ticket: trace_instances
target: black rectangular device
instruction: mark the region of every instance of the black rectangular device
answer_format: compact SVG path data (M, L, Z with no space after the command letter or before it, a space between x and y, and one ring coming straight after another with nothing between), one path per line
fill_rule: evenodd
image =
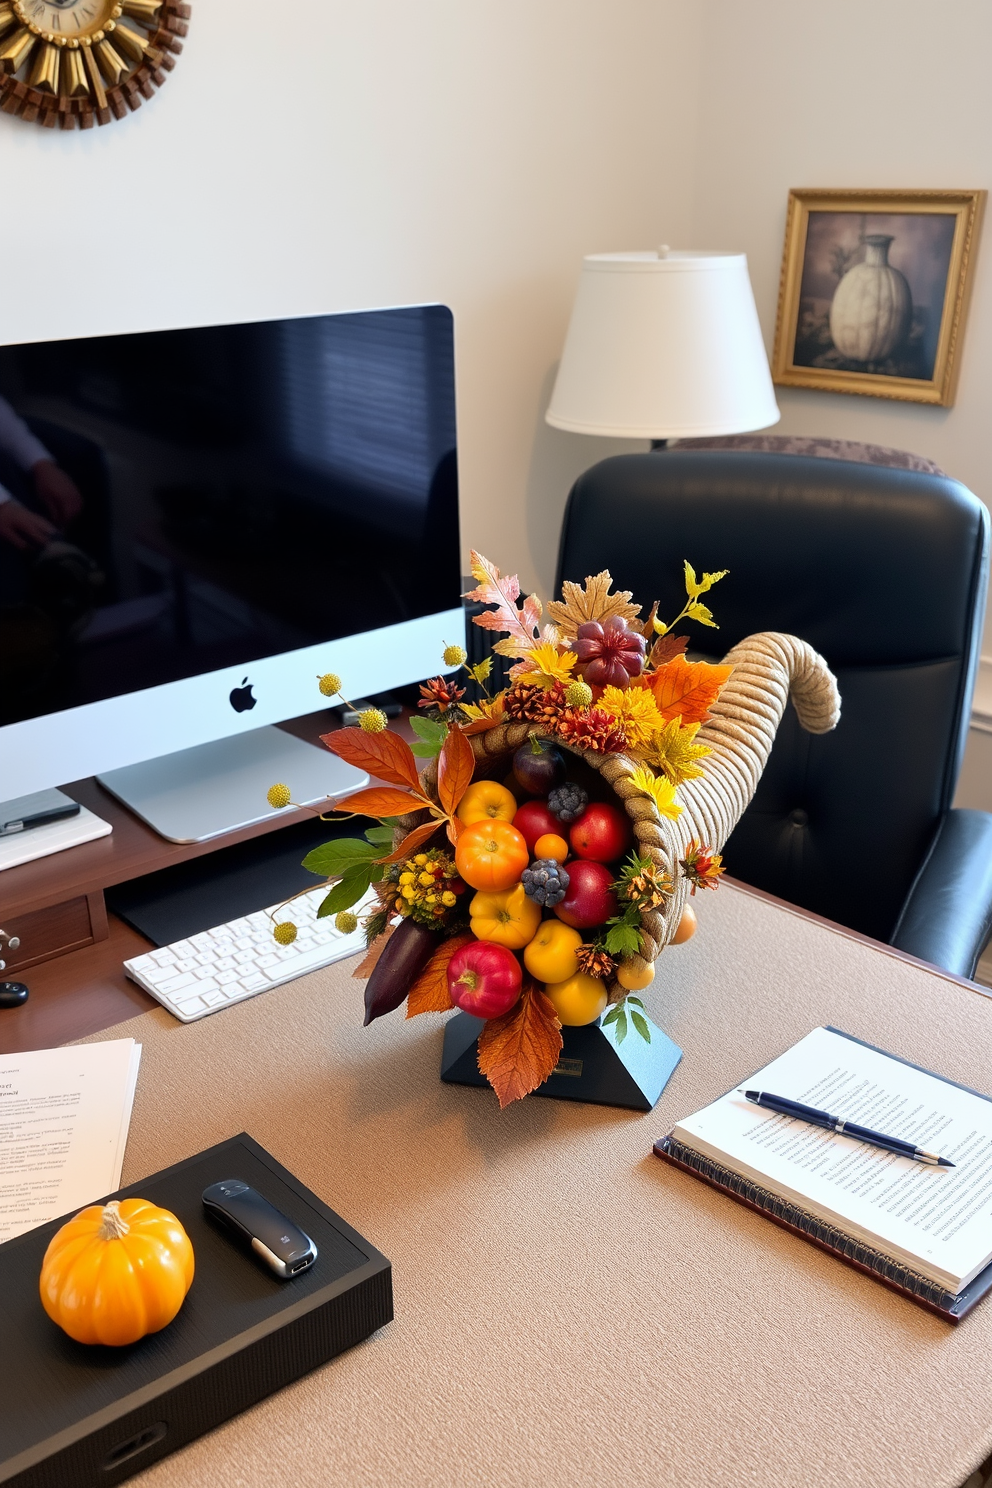
M370 1335L393 1317L391 1271L388 1260L244 1133L108 1197L143 1197L176 1213L193 1243L197 1273L182 1309L170 1326L123 1349L84 1346L71 1341L44 1313L38 1295L38 1279L46 1246L65 1217L0 1245L0 1334L6 1363L0 1419L0 1483L10 1488L110 1488ZM257 1195L275 1211L290 1222L290 1250L298 1233L314 1247L314 1261L288 1279L280 1279L247 1248L237 1247L206 1213L203 1191L229 1184L231 1174Z

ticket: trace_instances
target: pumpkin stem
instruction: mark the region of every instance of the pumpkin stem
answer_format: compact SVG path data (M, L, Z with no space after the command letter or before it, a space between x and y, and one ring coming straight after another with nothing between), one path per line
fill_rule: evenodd
M109 1202L102 1211L102 1222L98 1237L104 1240L119 1239L129 1233L130 1227L121 1215L119 1201L114 1200Z

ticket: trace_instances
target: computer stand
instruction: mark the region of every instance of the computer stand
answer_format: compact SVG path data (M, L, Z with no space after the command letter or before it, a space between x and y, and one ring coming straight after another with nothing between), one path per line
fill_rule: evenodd
M265 727L96 776L99 783L165 839L179 843L202 843L280 815L265 799L269 787L279 782L289 786L294 804L311 805L347 795L367 785L369 777L320 746L307 743L276 727Z

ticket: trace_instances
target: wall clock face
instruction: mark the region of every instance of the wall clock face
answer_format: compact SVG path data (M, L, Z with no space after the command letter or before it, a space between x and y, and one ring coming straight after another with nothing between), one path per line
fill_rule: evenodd
M164 81L182 47L180 38L186 35L191 7L180 0L0 0L0 109L28 121L67 128L106 124L140 106Z

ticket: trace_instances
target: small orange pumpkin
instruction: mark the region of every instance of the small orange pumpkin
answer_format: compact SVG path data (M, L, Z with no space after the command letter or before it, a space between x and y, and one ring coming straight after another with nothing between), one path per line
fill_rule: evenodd
M178 1314L194 1276L194 1251L185 1230L173 1214L143 1199L133 1198L87 1207L64 1225L51 1239L43 1260L40 1281L41 1301L49 1317L78 1343L124 1346L165 1327Z

